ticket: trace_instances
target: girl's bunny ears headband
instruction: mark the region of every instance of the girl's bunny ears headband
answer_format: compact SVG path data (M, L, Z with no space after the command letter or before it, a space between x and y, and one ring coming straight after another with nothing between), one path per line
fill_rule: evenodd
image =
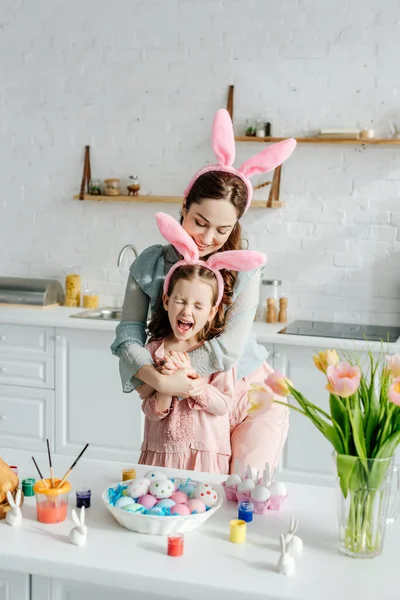
M159 212L156 216L157 225L164 238L173 245L178 252L183 255L183 260L177 262L170 270L165 278L163 292L167 294L172 274L178 268L185 265L199 265L210 270L215 275L218 285L218 296L216 305L218 306L223 298L224 288L224 282L219 270L226 269L237 271L249 271L259 267L267 262L265 254L259 252L247 250L237 250L221 252L217 252L211 256L205 261L199 259L199 251L194 241L182 227L174 218L167 214Z
M245 212L247 211L251 203L253 192L253 188L249 178L257 174L270 172L283 163L286 159L290 157L296 146L296 140L291 138L275 144L266 148L261 152L245 161L238 170L232 166L235 158L235 145L233 127L232 121L227 110L222 109L218 110L214 119L212 130L212 146L218 161L218 165L209 165L199 170L192 178L184 193L186 199L194 184L200 176L208 172L215 171L220 171L234 174L244 182L247 188L248 197Z

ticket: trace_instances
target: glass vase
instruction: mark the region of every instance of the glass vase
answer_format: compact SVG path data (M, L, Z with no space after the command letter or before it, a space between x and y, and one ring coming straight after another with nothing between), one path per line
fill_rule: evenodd
M373 558L380 555L382 551L392 490L392 483L394 463L394 457L379 459L362 459L358 457L335 454L338 486L338 504L339 548L340 552L354 558Z

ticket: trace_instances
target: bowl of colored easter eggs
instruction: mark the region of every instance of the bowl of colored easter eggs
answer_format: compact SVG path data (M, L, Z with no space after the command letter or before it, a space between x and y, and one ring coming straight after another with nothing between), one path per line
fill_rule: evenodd
M113 484L103 492L102 497L104 504L119 524L127 529L141 533L160 535L168 535L172 533L184 533L198 528L219 509L223 501L223 493L217 487L190 479L168 478L163 472L154 470L146 473L145 477L138 477L133 480Z

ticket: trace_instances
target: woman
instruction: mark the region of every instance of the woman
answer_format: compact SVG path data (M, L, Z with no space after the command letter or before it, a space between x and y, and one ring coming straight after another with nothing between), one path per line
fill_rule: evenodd
M245 273L223 270L224 288L225 330L220 336L206 342L199 348L190 353L190 362L196 372L204 378L216 372L227 371L237 364L237 381L235 389L235 409L231 417L232 465L235 458L262 470L266 460L274 469L287 436L288 424L287 410L277 404L265 415L252 418L246 415L247 402L246 395L250 383L266 379L271 370L266 361L266 349L257 344L251 332L259 296L260 269ZM287 140L267 148L247 161L237 170L232 165L235 154L233 127L228 112L220 109L213 121L212 144L218 160L218 165L208 165L196 173L185 190L181 223L198 247L201 259L219 251L242 249L240 219L250 206L253 190L249 178L254 174L271 171L289 157L296 145L295 140ZM172 246L154 245L142 252L131 267L127 285L121 321L117 328L112 350L120 359L120 371L124 392L130 392L144 383L159 392L176 396L190 396L197 391L198 384L190 370L176 370L167 360L163 373L156 369L149 351L145 348L146 338L146 325L149 307L154 310L161 296L164 279L169 270L181 257Z

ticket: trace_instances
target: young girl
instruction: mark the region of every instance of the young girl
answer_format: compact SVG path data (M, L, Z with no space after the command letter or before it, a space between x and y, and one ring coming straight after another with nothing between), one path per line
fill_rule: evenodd
M157 220L161 233L179 249L185 259L176 264L165 280L161 306L156 311L149 325L150 342L146 345L156 366L164 365L167 352L178 369L187 369L194 381L194 388L190 395L181 399L172 395L141 387L139 393L143 399L142 408L146 416L144 439L139 463L150 465L228 474L231 451L230 438L230 412L233 404L235 383L235 369L215 373L203 379L192 370L188 352L200 347L203 342L217 336L223 331L225 318L221 303L223 292L223 282L218 269L226 266L227 254L231 265L239 270L250 270L266 261L262 253L240 252L219 253L212 261L200 261L197 248L190 237L172 217L158 213Z
M237 379L235 391L237 409L232 419L232 457L263 470L266 460L273 468L277 463L288 432L288 410L277 404L265 415L254 417L247 416L245 396L249 383L266 380L271 369L266 361L267 355L265 348L256 342L251 332L259 296L260 269L245 273L238 273L228 265L222 274L224 282L224 295L225 327L221 335L205 341L201 346L190 353L191 364L198 373L205 377L217 372L229 371L237 363ZM233 167L235 152L233 127L228 112L219 110L213 122L212 143L218 164L206 166L195 174L184 193L181 224L197 246L200 257L214 256L223 251L242 249L242 241L240 220L251 204L252 186L249 178L255 174L271 171L289 157L297 143L292 139L269 146L257 155L249 159L238 169ZM164 393L181 396L191 394L196 383L183 369L175 371L171 367L169 376L155 369L151 355L146 347L146 323L149 306L154 311L160 297L164 279L180 257L173 246L154 245L144 250L132 265L127 284L121 322L117 328L112 350L118 357L123 390L130 392L145 383ZM174 365L166 363L166 367Z

